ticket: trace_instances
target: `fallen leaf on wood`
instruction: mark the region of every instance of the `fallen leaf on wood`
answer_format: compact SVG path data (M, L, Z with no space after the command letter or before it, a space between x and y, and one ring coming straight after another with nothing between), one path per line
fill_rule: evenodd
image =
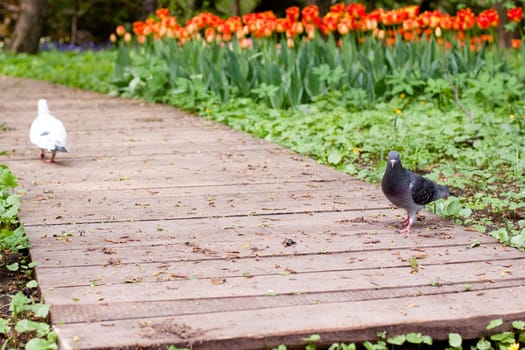
M119 265L121 264L121 260L120 259L110 258L109 257L107 264L103 266L114 265Z
M103 250L101 251L105 254L109 254L108 255L112 254L116 254L116 250L111 248L105 247L101 249Z
M132 277L127 279L126 278L125 283L137 283L142 281L142 278L140 277Z

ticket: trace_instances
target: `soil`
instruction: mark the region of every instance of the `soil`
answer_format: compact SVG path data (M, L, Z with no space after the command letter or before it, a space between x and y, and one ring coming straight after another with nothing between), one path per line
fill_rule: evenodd
M29 274L21 273L20 271L12 272L5 267L4 260L0 253L0 318L10 319L11 315L9 308L11 296L21 291L28 297L32 297L35 300L39 300L39 293L38 289L30 289L25 287L27 282L34 278ZM21 264L29 264L29 259L28 252L24 252L24 254L9 254L5 260L9 264L17 261ZM0 334L0 346L3 345L6 339L4 335Z

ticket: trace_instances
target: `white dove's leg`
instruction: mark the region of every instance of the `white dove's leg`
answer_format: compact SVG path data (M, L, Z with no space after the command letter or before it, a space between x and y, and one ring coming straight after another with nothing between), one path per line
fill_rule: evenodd
M56 151L52 151L51 153L51 157L50 159L46 159L45 162L48 163L53 163L54 161L54 159L56 155Z

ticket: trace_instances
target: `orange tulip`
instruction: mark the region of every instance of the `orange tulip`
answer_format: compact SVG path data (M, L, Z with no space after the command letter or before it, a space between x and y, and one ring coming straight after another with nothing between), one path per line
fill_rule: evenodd
M169 16L169 10L166 8L158 8L155 13L158 18L161 19L168 18Z
M124 26L122 25L118 25L116 28L116 32L118 36L123 36L126 32L126 30Z
M319 8L315 5L310 5L303 8L302 13L302 20L304 24L311 23L315 23L317 18L319 18Z
M214 41L215 37L215 29L211 27L207 27L205 31L205 39L208 43L212 43Z

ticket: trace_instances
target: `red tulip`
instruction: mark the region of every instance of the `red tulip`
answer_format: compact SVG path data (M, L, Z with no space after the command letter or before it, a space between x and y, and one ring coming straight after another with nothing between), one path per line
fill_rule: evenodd
M507 16L511 22L520 22L523 16L523 10L521 7L517 7L515 8L509 9L507 12Z

